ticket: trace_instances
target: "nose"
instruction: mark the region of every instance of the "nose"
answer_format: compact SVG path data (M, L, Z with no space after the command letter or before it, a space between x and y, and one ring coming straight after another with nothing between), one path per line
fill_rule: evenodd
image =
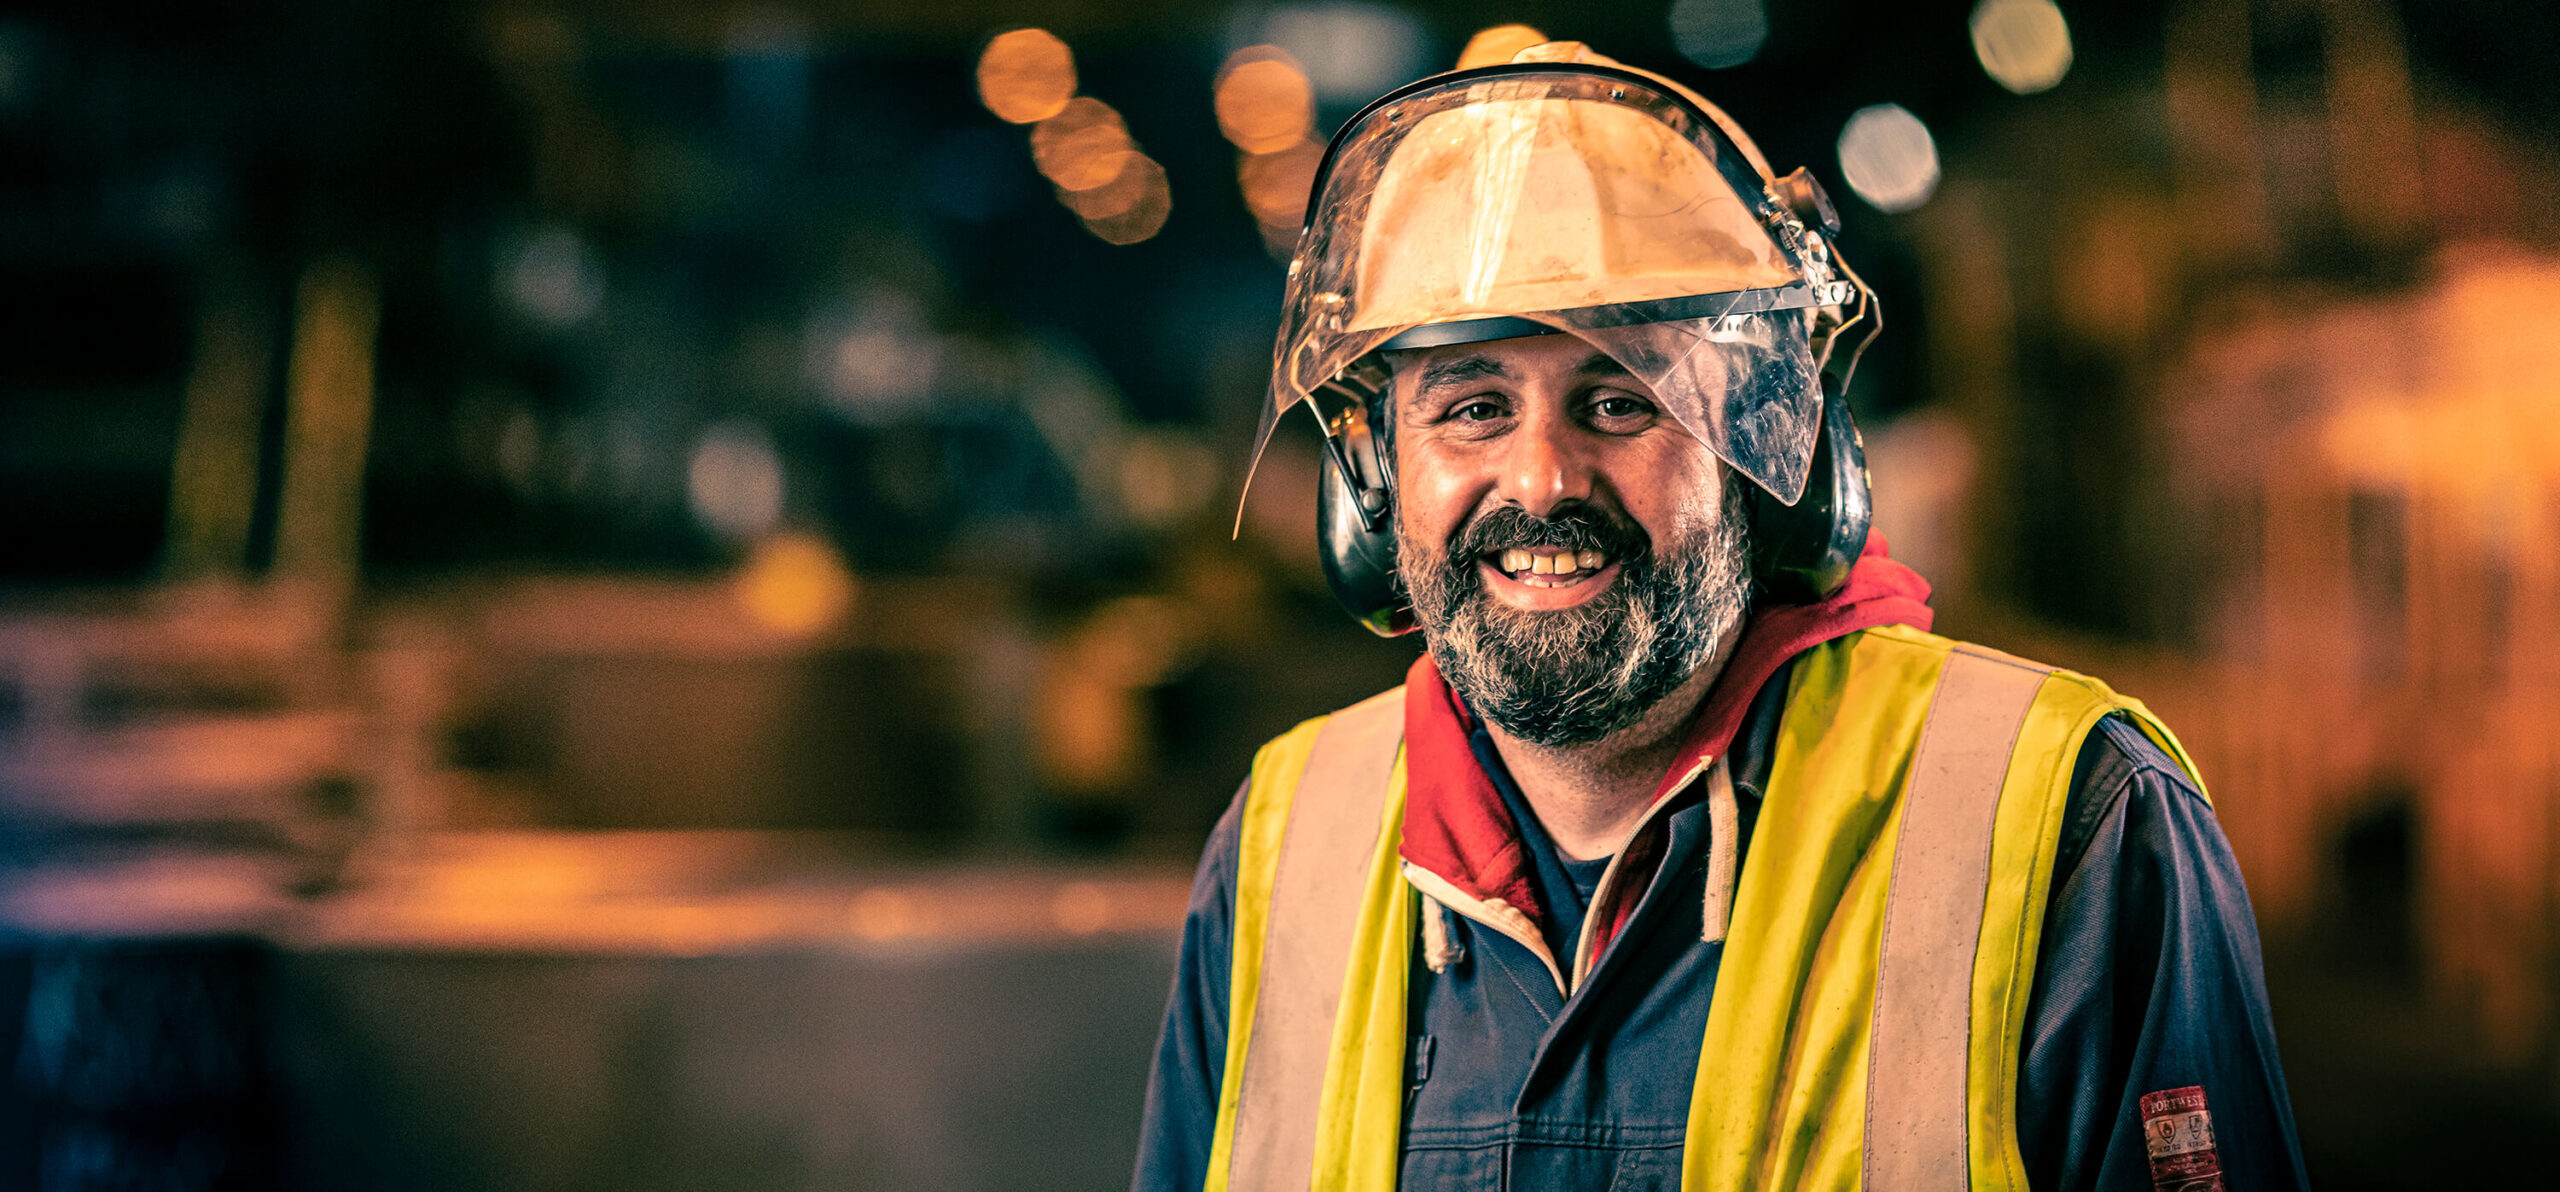
M1497 496L1533 515L1546 518L1562 505L1591 499L1594 483L1592 464L1572 427L1562 418L1533 417L1505 438L1507 451L1500 471Z

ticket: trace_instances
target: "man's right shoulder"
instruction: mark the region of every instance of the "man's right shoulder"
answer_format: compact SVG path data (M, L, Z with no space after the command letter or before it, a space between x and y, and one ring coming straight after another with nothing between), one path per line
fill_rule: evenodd
M1267 742L1257 751L1245 790L1240 792L1236 804L1240 808L1246 794L1271 779L1301 768L1325 728L1336 720L1384 716L1394 717L1400 730L1406 687L1399 685L1348 706L1306 720ZM1230 807L1229 816L1236 815L1236 807Z

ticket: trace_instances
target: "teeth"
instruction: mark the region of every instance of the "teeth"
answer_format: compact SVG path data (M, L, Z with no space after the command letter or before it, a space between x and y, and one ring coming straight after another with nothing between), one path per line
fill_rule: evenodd
M1508 548L1498 555L1500 569L1510 574L1567 575L1600 570L1607 562L1604 553L1596 550L1562 550L1550 548Z

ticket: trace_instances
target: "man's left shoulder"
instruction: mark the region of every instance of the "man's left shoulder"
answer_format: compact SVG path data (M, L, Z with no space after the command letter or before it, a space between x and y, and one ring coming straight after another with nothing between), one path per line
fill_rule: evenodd
M1959 654L2043 673L2094 698L2148 714L2137 702L2124 696L2097 676L1986 644L1946 636L1907 625L1887 625L1863 630L1852 637L1858 649L1886 652L1916 652L1928 655L1952 656Z
M2089 785L2113 787L2139 782L2160 784L2201 798L2203 793L2182 763L2140 726L2129 711L2108 714L2094 726L2082 745L2079 764L2080 780Z

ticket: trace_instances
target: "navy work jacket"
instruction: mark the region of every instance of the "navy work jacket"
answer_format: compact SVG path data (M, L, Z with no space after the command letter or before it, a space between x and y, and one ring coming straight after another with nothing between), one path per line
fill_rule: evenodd
M2149 1091L2204 1088L2226 1188L2259 1191L2307 1187L2267 1007L2255 923L2236 863L2208 804L2173 761L2127 720L2111 716L2092 731L2077 762L2033 981L2017 1114L2028 1178L2033 1189L2151 1192L2141 1099ZM1723 944L1701 942L1708 832L1702 800L1670 812L1667 851L1629 921L1570 999L1560 995L1540 959L1516 941L1451 915L1463 957L1438 974L1412 959L1406 1119L1399 1185L1408 1189L1679 1189L1685 1125L1700 1068L1702 1040ZM1207 1172L1226 1051L1241 792L1210 835L1191 894L1172 995L1155 1057L1133 1187L1138 1192L1197 1192ZM1763 686L1729 752L1746 858L1787 684L1784 668ZM1579 908L1571 871L1523 813L1543 906ZM1507 802L1526 809L1488 741L1473 751Z

